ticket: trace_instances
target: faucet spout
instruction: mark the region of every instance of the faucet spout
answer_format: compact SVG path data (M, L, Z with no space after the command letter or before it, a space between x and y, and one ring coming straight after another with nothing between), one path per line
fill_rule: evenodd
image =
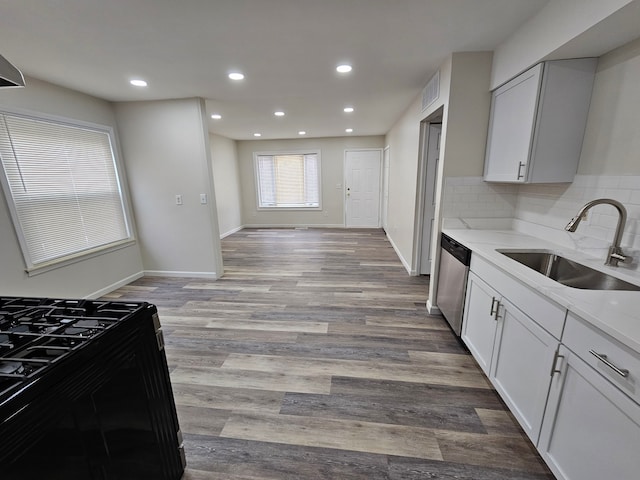
M625 208L619 201L612 199L602 198L593 200L585 204L566 226L565 229L570 232L575 232L578 226L585 217L588 210L597 205L604 204L609 204L616 208L618 214L618 221L613 241L608 253L605 265L617 266L620 261L624 262L630 258L624 255L620 247L624 228L626 223L627 213Z

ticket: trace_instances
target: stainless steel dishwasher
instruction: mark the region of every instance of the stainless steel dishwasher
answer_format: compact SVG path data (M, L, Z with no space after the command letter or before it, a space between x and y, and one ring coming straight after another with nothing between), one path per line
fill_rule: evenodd
M470 263L471 251L442 232L441 237L441 250L437 292L436 297L436 305L457 335L461 336L462 321L467 279Z

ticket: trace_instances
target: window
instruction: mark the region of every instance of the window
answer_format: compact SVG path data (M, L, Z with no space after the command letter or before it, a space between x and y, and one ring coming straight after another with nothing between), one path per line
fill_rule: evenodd
M7 200L29 272L80 256L116 246L132 240L123 201L113 149L111 131L99 128L77 125L7 113L0 113L0 159L4 174L1 178Z
M320 209L320 152L309 152L307 153L254 153L257 184L258 208L295 208Z

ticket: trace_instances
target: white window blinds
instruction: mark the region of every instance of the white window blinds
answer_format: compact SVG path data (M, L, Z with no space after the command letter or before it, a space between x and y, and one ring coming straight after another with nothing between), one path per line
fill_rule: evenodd
M309 153L307 154L286 154L268 155L258 154L256 158L256 170L258 193L258 207L263 208L277 207L290 208L320 208L320 169L318 153Z
M125 211L109 132L102 130L7 114L0 114L0 158L4 172L3 185L26 261L28 270L114 245L131 238Z

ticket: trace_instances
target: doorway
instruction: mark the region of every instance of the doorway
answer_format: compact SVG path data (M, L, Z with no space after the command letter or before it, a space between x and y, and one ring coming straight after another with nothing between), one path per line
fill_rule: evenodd
M423 184L422 211L419 271L420 275L429 275L431 271L432 258L431 255L431 245L435 212L435 189L437 169L440 155L440 143L442 128L441 123L433 123L423 122L421 125L422 158L423 170Z
M364 150L346 150L344 163L345 181L345 227L351 227L376 228L380 227L381 173L381 165L382 149L366 149Z

